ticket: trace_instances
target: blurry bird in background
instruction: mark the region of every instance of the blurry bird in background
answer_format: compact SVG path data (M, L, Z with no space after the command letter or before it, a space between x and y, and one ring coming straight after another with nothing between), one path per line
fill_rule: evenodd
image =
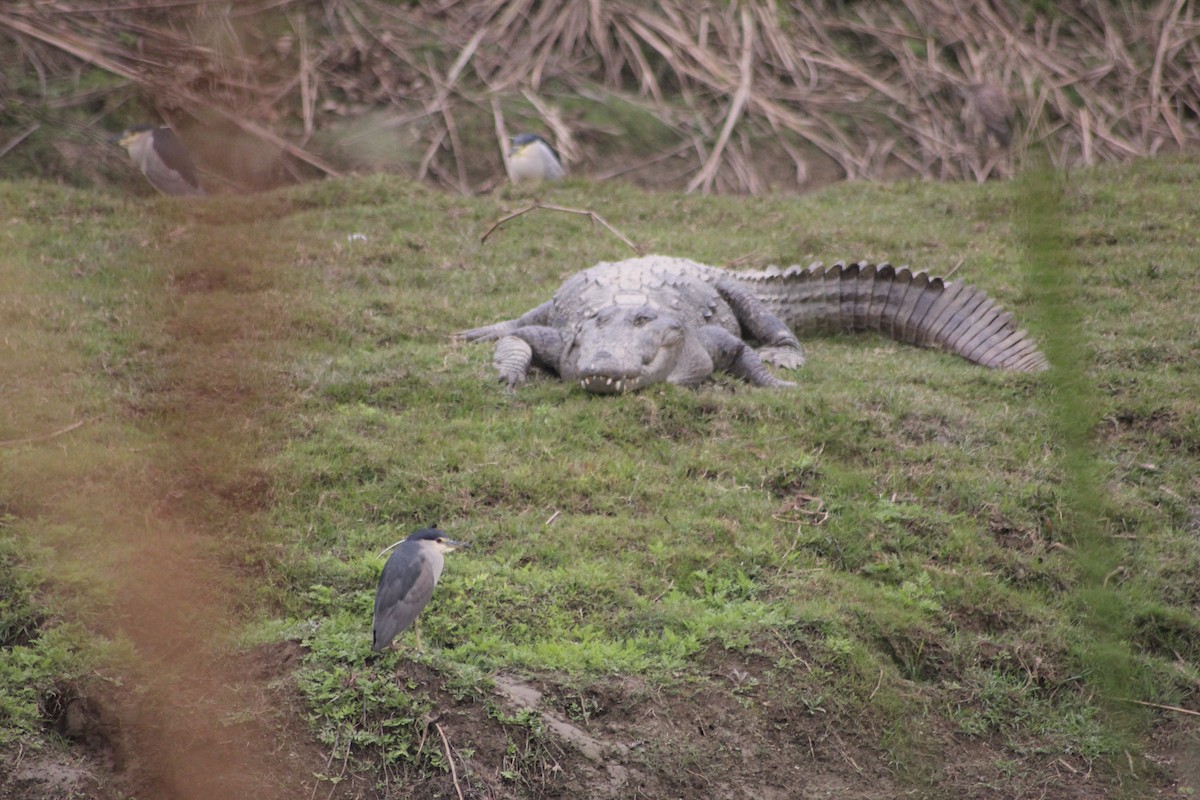
M1014 113L1013 105L1005 90L993 83L979 82L967 85L960 90L964 101L963 118L972 134L977 137L981 145L993 140L999 148L1008 148L1011 142Z
M170 127L144 124L131 127L113 141L126 148L133 162L142 172L150 183L163 194L178 196L196 196L205 194L199 182L193 162L185 146Z
M537 134L523 133L512 138L513 147L508 154L508 164L510 179L516 183L563 179L565 172L559 154L546 140Z

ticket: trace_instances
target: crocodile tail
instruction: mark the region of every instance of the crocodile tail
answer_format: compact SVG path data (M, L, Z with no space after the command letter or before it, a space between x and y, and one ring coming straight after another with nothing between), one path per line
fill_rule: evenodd
M798 334L817 331L833 332L878 331L900 342L946 350L983 366L1014 371L1041 371L1049 365L1031 337L1023 330L1017 328L1011 316L983 292L971 286L884 263L879 264L839 262L827 267L818 262L807 268L796 267L737 273L736 278L754 286L754 293Z

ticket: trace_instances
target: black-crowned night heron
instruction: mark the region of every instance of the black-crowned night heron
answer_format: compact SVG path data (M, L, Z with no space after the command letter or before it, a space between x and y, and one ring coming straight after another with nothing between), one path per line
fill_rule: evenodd
M205 194L198 181L194 165L186 148L170 127L143 124L131 127L114 141L127 149L134 163L156 189L167 195L192 196Z
M1014 111L1013 105L1006 91L1000 86L985 82L971 83L960 90L964 100L963 116L976 135L982 140L986 137L993 139L1002 148L1007 148L1011 142Z
M444 553L470 546L466 543L449 539L444 532L435 528L425 528L416 531L400 542L386 563L380 578L375 600L373 630L373 651L384 650L395 637L415 623L420 613L430 600L444 566ZM421 648L419 629L414 627L417 649Z
M523 133L512 138L513 146L508 155L509 173L514 183L561 179L565 174L559 154L547 141L537 134Z

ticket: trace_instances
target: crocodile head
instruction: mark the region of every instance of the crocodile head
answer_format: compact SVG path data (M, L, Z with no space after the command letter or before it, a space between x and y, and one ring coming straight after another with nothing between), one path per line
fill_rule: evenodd
M563 379L577 381L586 391L602 394L615 394L634 391L659 382L668 382L692 387L705 380L713 372L713 362L694 329L666 311L648 305L638 306L612 306L605 308L579 325L560 360L559 373Z

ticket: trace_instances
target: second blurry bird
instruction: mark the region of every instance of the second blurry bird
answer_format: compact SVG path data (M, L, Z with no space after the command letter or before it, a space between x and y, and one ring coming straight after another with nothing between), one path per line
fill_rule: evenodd
M1013 104L1006 91L998 85L985 82L980 82L967 85L959 90L964 100L963 117L976 137L983 144L993 141L1001 148L1008 148L1012 140L1012 128L1014 117Z
M151 184L163 194L179 196L194 196L206 194L199 183L194 165L186 148L172 129L168 127L143 124L129 128L116 139L115 143L125 147L134 163L142 172Z
M429 602L444 566L443 554L461 548L470 547L467 543L450 539L442 531L435 528L425 528L416 531L400 542L386 563L380 578L374 605L373 638L372 650L377 651L385 649L395 637L415 623L420 613ZM416 646L421 649L419 628L414 628Z
M513 147L508 154L509 176L514 183L531 182L546 180L557 180L563 178L565 173L559 154L547 141L537 134L523 133L512 138Z

